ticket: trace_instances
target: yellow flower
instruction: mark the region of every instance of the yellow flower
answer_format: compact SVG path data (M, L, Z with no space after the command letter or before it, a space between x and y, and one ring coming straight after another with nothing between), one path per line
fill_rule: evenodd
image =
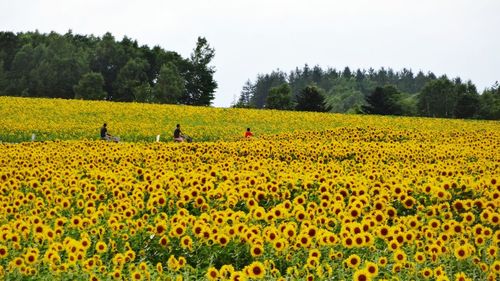
M266 271L263 264L259 262L252 262L247 268L247 272L249 277L253 279L262 279L266 275Z
M95 249L97 253L101 254L107 252L108 246L107 248L107 244L102 241L98 241L95 246Z

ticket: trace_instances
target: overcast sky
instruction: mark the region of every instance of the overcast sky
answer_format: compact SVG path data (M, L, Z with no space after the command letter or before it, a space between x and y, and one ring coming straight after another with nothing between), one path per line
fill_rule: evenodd
M471 79L480 90L493 85L495 81L500 80L500 4L498 0L334 0L88 0L0 0L0 30L19 32L38 30L43 33L53 31L64 33L71 29L74 34L93 34L100 37L109 30L119 41L124 35L150 46L159 45L165 49L175 51L186 57L191 53L198 36L205 36L216 52L213 64L216 68L215 78L219 85L214 102L214 106L229 106L239 94L246 79L254 81L258 73L268 73L277 68L288 72L297 66L301 67L305 64L342 69L347 65L352 69L390 67L398 71L405 67L417 71L432 71L437 75L446 74L450 77L458 76L465 80Z

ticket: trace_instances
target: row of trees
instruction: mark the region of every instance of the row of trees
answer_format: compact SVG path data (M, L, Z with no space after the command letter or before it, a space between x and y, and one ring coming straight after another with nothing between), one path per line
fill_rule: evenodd
M377 71L373 69L351 71L347 66L342 72L331 68L324 70L318 66L311 68L306 64L301 70L297 68L288 74L279 70L266 74L259 74L255 82L247 81L243 87L239 99L235 102L234 107L243 107L317 111L329 111L343 113L361 113L391 115L420 116L452 118L467 118L500 119L500 88L498 83L487 89L480 95L472 81L463 82L460 78L450 79L445 76L437 77L431 72L425 74L421 71L415 75L411 70L406 69L396 72L391 69L387 70L383 68Z
M199 37L190 58L184 58L175 52L165 50L158 46L151 48L145 45L139 47L138 42L126 37L118 42L110 32L98 37L74 34L70 31L63 35L57 33L41 34L37 31L24 33L0 32L0 95L35 97L71 98L122 101L154 102L159 103L177 103L195 105L211 105L217 85L213 77L215 70L210 64L215 54L205 38Z

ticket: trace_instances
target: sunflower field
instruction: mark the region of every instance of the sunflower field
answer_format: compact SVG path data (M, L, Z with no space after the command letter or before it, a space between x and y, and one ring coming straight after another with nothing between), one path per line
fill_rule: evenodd
M0 152L0 280L357 280L498 280L500 276L500 123L492 122L385 117L169 106L12 98L0 98L2 116ZM154 142L147 136L158 134L177 120L192 131L210 125L212 130L200 130L193 143ZM116 143L94 140L103 119L127 141ZM41 142L22 142L34 131L47 139ZM251 139L240 139L245 127L260 133ZM127 134L127 127L135 125L137 130Z

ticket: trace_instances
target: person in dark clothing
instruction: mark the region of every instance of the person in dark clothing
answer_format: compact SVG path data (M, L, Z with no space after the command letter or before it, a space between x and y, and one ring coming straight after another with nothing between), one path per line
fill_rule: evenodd
M183 142L184 140L184 135L183 135L181 130L180 128L180 124L178 124L177 123L176 128L174 131L174 141L179 142Z
M110 135L107 132L107 125L105 122L101 128L100 132L100 136L102 140L109 140Z
M119 141L119 137L115 137L108 133L107 130L107 125L105 122L101 128L100 133L101 140L112 141L117 142Z

